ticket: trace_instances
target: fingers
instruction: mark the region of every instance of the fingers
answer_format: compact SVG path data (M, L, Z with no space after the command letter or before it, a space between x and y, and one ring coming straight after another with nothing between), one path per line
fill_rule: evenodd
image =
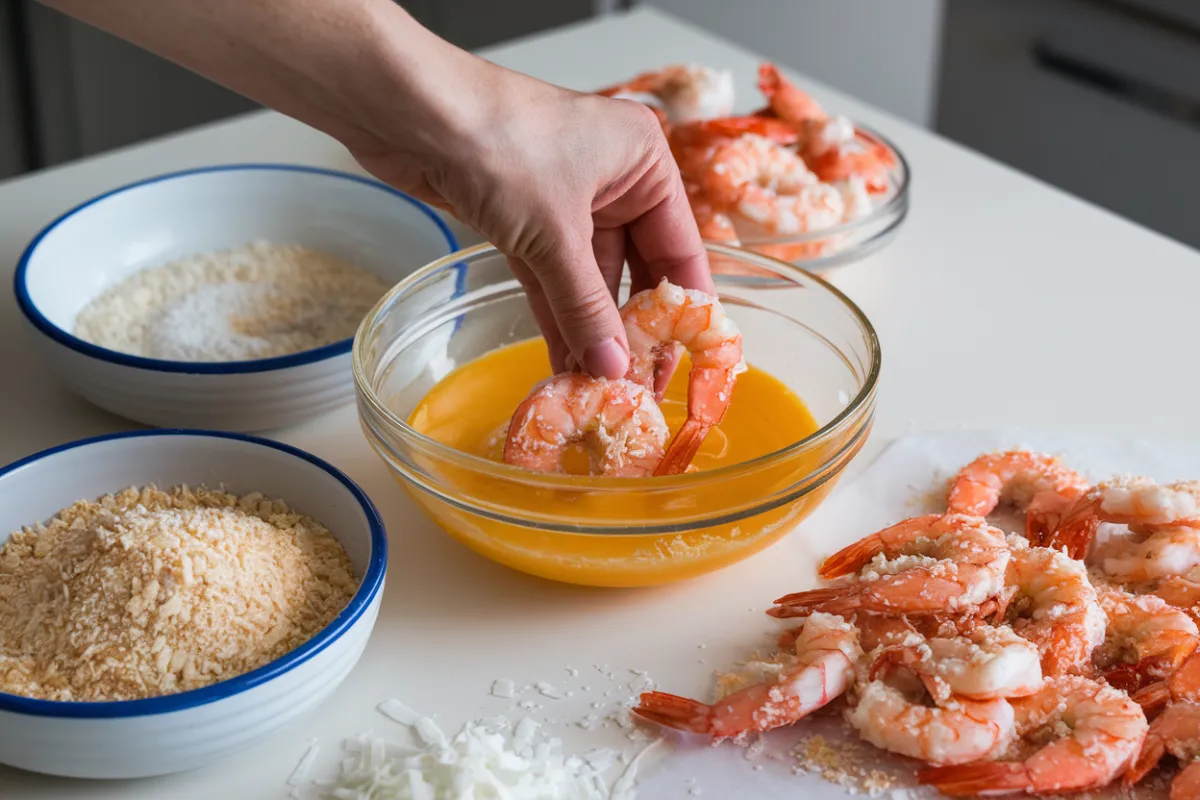
M533 315L547 343L552 370L555 374L574 368L569 350L558 328L557 322L546 297L536 276L522 260L511 257L507 259L511 271L523 287Z
M622 228L598 228L593 233L592 242L593 250L598 267L613 300L617 300L626 257L626 231Z
M618 378L625 376L629 365L629 353L623 325L606 277L602 275L593 250L591 238L576 237L572 231L547 238L544 244L525 257L524 262L537 278L538 289L547 303L568 350L587 372L597 377Z
M672 163L659 165L656 170L665 170L665 174L658 176L665 189L662 199L629 224L630 239L653 284L665 278L673 284L710 293L715 293L707 256L678 171Z

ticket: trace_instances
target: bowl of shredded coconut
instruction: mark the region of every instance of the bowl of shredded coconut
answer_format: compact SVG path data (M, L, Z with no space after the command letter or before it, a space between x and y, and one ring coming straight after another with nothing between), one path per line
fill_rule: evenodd
M203 168L149 178L86 201L47 225L24 251L13 281L17 302L47 363L71 390L104 409L147 424L256 432L296 423L349 401L353 395L349 358L352 339L364 315L390 287L420 267L457 250L457 241L443 220L428 206L383 184L357 175L304 166L255 164Z
M0 639L0 763L42 773L85 778L128 778L171 773L200 766L247 747L328 697L358 661L378 615L386 564L386 537L378 514L364 493L338 469L302 451L266 439L206 431L160 430L120 434L86 440L39 453L0 471Z

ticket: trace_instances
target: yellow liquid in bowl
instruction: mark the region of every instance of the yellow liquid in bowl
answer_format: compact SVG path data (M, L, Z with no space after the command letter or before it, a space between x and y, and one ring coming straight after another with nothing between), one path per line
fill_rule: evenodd
M633 533L566 533L497 520L456 506L420 489L410 493L439 525L460 541L488 558L525 572L569 583L605 586L637 586L667 583L711 571L742 559L778 540L816 507L836 482L833 473L805 495L734 522L667 533L637 533L638 526L687 521L688 516L711 516L768 497L818 471L853 432L841 440L744 477L700 483L688 493L671 495L668 503L633 486L617 495L586 490L611 478L578 477L578 490L564 491L508 483L499 488L492 477L462 469L439 469L440 477L476 504L529 510L557 525L626 519ZM533 339L498 349L460 367L440 381L414 409L408 421L415 430L457 450L501 462L505 430L514 410L535 384L551 375L544 340ZM721 424L710 432L694 463L702 472L741 463L775 452L817 431L818 424L801 399L776 378L752 366L738 379L729 408ZM662 407L673 435L685 419L688 363L685 356L668 387Z

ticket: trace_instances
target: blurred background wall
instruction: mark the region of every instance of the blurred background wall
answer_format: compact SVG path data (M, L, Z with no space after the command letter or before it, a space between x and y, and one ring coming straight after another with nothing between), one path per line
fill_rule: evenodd
M1200 246L1193 196L1200 179L1200 0L642 0L658 8L1105 207L1194 246ZM47 10L33 0L0 0L0 179L250 110L254 105L151 55ZM461 47L476 48L639 4L633 0L399 0L425 25Z

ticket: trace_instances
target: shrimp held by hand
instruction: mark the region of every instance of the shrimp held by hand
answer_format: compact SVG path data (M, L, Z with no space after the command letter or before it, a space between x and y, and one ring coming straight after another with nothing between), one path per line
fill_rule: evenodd
M660 409L651 393L639 384L624 379L610 380L579 374L560 374L538 384L514 413L504 448L504 462L536 471L564 472L563 458L573 445L583 445L589 457L592 474L626 477L638 477L650 475L662 459L669 429Z
M760 732L792 724L840 696L847 690L853 679L854 665L861 655L856 628L840 617L815 613L807 619L794 644L795 656L774 679L741 689L711 705L659 692L644 693L635 711L640 716L671 728L710 735L715 739L733 737L746 732Z
M1054 738L1023 761L1002 761L929 768L919 772L918 781L935 787L951 797L1013 793L1044 794L1083 790L1107 785L1125 769L1141 748L1148 726L1141 708L1123 693L1113 688L1082 677L1049 678L1041 690L1031 696L1012 701L1018 734L1027 741L1049 735Z
M677 345L686 348L692 363L688 381L687 419L669 445L653 475L681 474L688 466L712 427L719 424L729 406L737 376L746 371L742 350L742 337L736 325L725 313L717 298L695 290L686 290L663 280L657 287L631 296L620 310L630 347L630 368L626 378L654 391L659 400L677 362Z

